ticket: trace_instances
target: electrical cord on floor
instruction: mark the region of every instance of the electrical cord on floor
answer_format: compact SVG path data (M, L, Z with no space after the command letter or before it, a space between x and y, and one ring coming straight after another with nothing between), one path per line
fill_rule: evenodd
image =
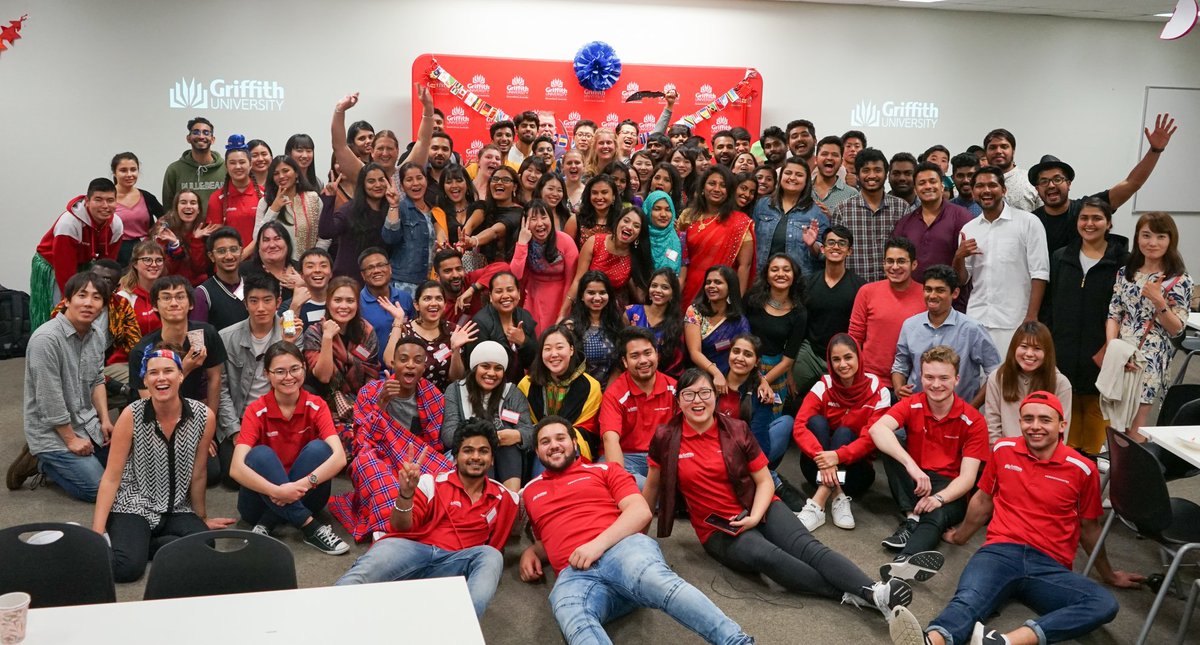
M750 598L768 604L781 607L800 609L804 608L804 603L793 595L782 596L778 595L767 596L750 589L742 590L731 580L722 574L718 573L712 579L709 586L711 592L724 598L737 600ZM734 593L729 593L718 588L718 580L723 581Z

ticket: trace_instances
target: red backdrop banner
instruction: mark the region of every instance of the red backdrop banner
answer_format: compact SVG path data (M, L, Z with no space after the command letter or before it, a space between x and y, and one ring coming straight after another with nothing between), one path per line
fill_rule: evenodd
M665 99L658 98L632 103L623 102L629 95L640 90L663 90L673 87L679 94L671 119L672 123L705 107L746 79L750 85L750 96L737 100L696 125L694 133L709 139L713 133L739 126L747 128L756 139L761 127L761 109L762 77L756 73L747 79L747 68L717 67L687 67L622 63L621 77L611 89L601 92L586 90L578 83L570 60L555 61L432 54L424 54L415 59L412 68L413 81L431 86L435 106L446 115L446 132L454 139L454 148L468 160L473 160L479 148L490 140L488 120L450 92L443 83L430 79L428 74L435 60L473 95L513 117L526 110L553 112L560 134L569 135L577 120L589 119L604 127L615 128L618 123L627 118L639 124L640 133L651 132L665 104ZM420 103L413 94L413 133L417 131L420 119Z

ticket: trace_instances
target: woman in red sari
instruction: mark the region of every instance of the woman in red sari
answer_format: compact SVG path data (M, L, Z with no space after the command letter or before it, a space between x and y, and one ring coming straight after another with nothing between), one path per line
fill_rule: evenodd
M735 269L744 294L746 286L751 283L754 260L753 222L748 215L737 210L733 195L734 177L728 169L720 165L714 165L704 172L690 207L683 212L680 227L685 239L689 263L682 294L682 303L691 303L702 286L704 277L711 266L726 265Z

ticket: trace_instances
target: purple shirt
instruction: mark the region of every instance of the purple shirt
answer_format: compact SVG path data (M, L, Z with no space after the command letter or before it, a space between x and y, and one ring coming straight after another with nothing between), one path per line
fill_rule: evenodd
M966 209L943 199L942 210L932 224L927 227L922 217L920 204L897 222L893 230L893 235L907 238L915 245L917 252L917 268L912 278L919 281L925 269L940 264L953 266L954 256L960 241L961 228L975 217Z

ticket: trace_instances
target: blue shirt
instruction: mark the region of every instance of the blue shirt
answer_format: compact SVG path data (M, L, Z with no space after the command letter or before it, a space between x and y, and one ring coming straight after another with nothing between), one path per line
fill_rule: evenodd
M765 196L758 199L753 210L752 218L754 223L756 254L756 273L762 273L772 252L784 251L799 263L804 277L823 270L823 260L818 256L814 256L804 243L803 236L804 229L814 220L818 221L819 227L818 240L822 240L830 225L829 220L815 203L807 209L794 207L785 214L771 203L772 197ZM783 248L774 247L777 227L785 216L787 217Z
M921 353L935 346L947 345L957 353L960 359L959 371L960 381L955 393L968 402L978 393L985 378L1001 364L1002 360L987 330L977 321L951 308L947 319L936 329L930 324L928 311L907 318L902 326L898 341L892 372L907 375L907 383L914 386L914 393L922 390L919 371Z
M979 216L982 212L982 207L978 203L971 199L965 199L961 197L956 197L949 200L952 203L965 208L974 216Z
M362 317L374 328L379 344L379 360L381 365L386 365L383 361L386 346L390 336L394 319L382 306L378 304L378 299L364 286L360 292L360 306ZM398 303L410 320L415 316L415 307L411 296L406 292L389 283L389 299L394 303Z

